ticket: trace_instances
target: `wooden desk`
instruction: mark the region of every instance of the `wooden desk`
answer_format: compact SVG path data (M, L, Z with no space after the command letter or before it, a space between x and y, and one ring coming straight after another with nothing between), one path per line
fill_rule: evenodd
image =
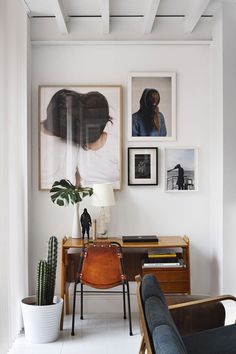
M107 239L111 241L119 242L122 247L126 270L127 277L129 281L134 281L135 275L139 274L143 275L149 273L153 273L158 279L162 288L165 293L190 293L190 273L189 250L189 241L187 236L182 237L178 236L168 236L164 237L159 237L159 242L135 243L123 243L122 239L114 237ZM69 297L68 291L70 283L74 282L79 260L79 254L77 253L68 254L68 249L81 249L83 245L83 241L80 239L75 239L64 237L61 246L61 296L64 300L67 315L69 312ZM178 268L150 268L142 269L143 260L148 251L148 250L158 248L175 248L180 246L183 250L184 267Z

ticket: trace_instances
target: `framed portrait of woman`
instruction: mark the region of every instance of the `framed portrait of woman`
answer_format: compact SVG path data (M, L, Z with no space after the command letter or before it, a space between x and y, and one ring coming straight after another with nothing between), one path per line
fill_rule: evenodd
M149 73L130 73L128 80L128 137L129 141L172 141L176 140L176 74L173 72L153 72Z
M47 190L51 188L53 183L62 179L68 179L73 183L79 179L79 183L83 186L92 186L96 183L112 183L114 189L121 190L121 123L122 101L122 90L121 86L78 86L39 86L39 190Z

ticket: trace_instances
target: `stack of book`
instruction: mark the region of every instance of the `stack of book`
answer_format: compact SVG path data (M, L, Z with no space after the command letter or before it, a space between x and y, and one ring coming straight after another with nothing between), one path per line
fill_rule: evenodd
M143 268L162 268L169 267L167 268L174 267L183 267L182 250L181 248L157 248L159 249L149 250L147 256L144 260Z

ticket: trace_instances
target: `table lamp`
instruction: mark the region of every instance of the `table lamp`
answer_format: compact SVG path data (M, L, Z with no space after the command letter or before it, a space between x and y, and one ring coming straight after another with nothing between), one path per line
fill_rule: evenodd
M107 234L108 226L110 222L110 212L109 207L115 205L114 193L112 183L104 183L102 184L94 184L93 187L93 199L92 204L97 207L101 207L99 218L98 216L97 223L97 230L98 238L107 238Z

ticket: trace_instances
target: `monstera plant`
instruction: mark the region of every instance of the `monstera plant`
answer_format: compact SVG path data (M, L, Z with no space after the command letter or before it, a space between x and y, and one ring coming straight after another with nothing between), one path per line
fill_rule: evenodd
M81 236L80 224L79 209L79 205L83 198L87 196L91 196L93 193L93 189L90 187L84 187L73 185L69 180L63 179L54 183L50 191L51 195L51 200L55 203L60 206L66 206L70 204L75 205L73 223L71 236L74 238L80 238Z
M51 195L51 199L52 201L60 206L65 206L69 204L76 204L82 201L83 198L87 196L91 196L93 193L93 189L89 187L82 187L80 186L78 187L72 184L69 180L63 179L62 180L54 182L54 183L50 191Z

